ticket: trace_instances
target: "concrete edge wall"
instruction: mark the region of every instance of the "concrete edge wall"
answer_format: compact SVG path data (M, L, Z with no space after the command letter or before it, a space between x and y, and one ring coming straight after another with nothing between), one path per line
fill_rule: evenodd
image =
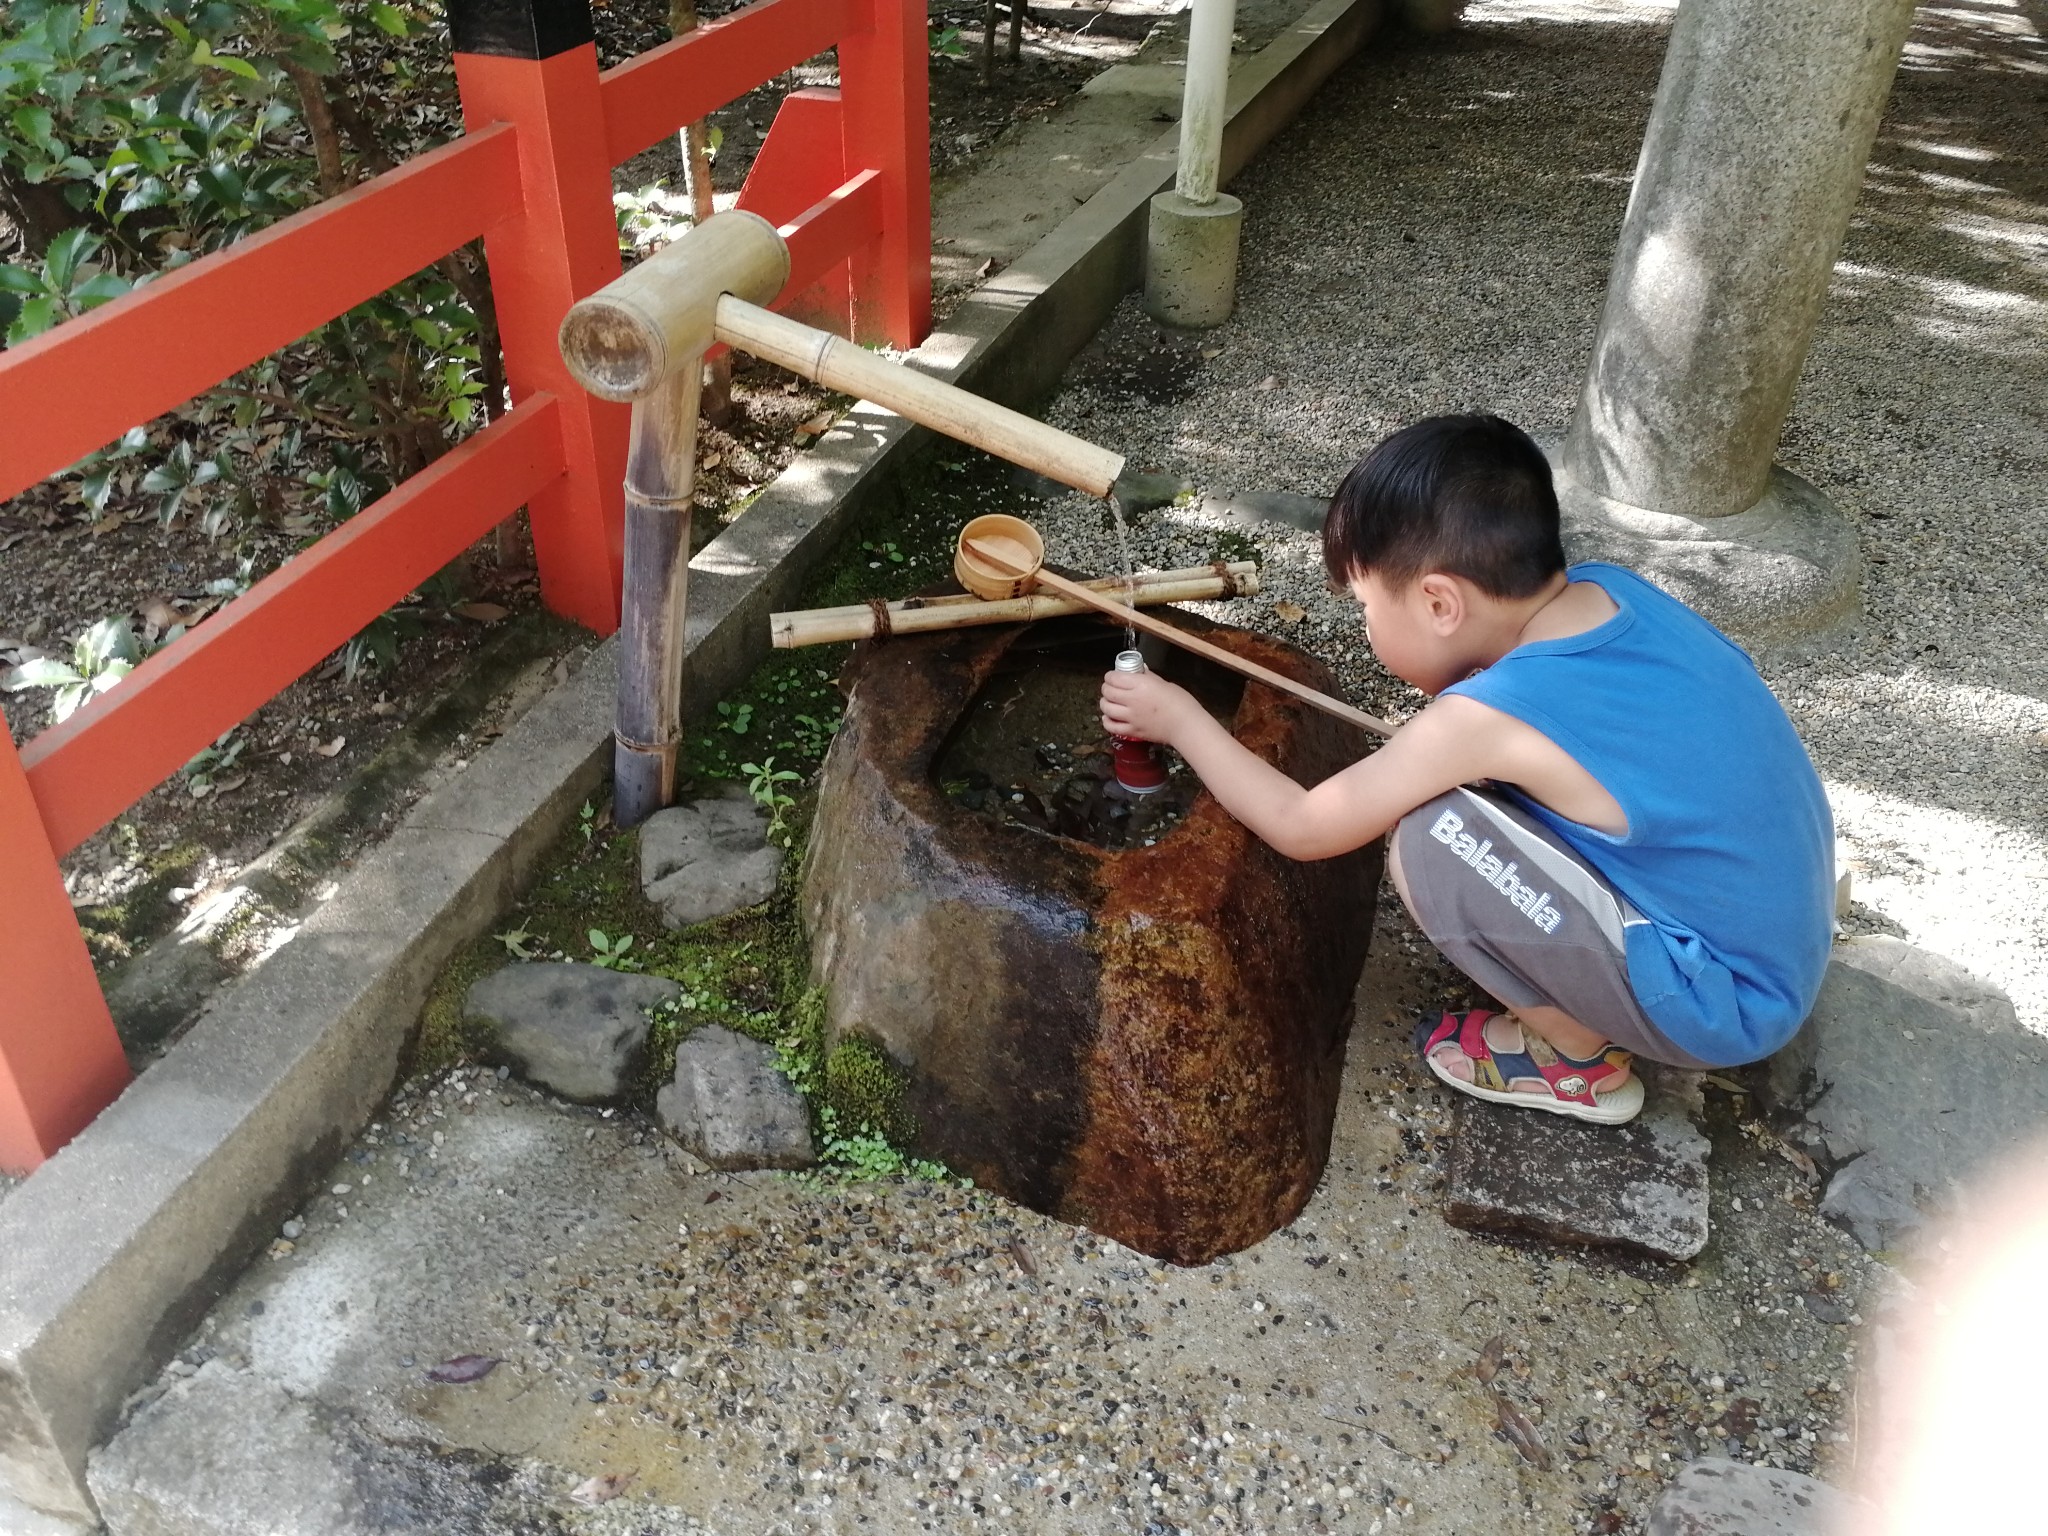
M542 853L601 784L607 765L617 652L609 642L461 773L422 799L285 946L231 989L121 1099L0 1206L0 1497L79 1522L95 1519L84 1485L85 1456L115 1422L125 1398L149 1379L389 1091L420 1008L442 966L509 907ZM766 616L789 601L840 535L925 447L926 431L863 402L691 562L686 706L699 709L744 678L769 650ZM1174 177L1175 129L1164 135L1014 264L975 293L917 353L916 366L1013 405L1041 398L1141 276L1147 202ZM1323 0L1233 74L1224 174L1240 169L1375 30L1383 0Z

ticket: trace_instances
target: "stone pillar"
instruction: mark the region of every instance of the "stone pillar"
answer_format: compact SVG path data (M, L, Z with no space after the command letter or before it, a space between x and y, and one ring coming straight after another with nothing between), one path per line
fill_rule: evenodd
M1761 512L1778 545L1772 560L1796 559L1813 568L1796 581L1783 569L1772 580L1778 612L1737 614L1734 627L1757 632L1829 622L1854 601L1855 542L1812 489L1771 464L1854 203L1913 9L1913 0L1684 0L1674 25L1582 395L1559 456L1560 493L1595 545L1616 532L1661 543L1744 542L1746 528L1714 521ZM1756 609L1755 594L1731 593L1734 609Z

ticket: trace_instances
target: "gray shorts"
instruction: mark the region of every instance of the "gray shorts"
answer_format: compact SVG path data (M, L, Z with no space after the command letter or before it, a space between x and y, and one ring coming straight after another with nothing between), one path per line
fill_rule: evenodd
M1412 914L1421 930L1459 969L1508 1008L1551 1006L1648 1060L1694 1069L1708 1066L1673 1043L1645 1016L1633 992L1627 971L1625 930L1648 921L1556 834L1521 808L1491 792L1459 787L1419 807L1401 820L1390 837Z

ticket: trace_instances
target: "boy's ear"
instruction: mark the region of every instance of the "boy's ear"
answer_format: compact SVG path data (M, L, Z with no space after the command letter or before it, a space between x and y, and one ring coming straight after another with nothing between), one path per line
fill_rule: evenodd
M1465 589L1454 577L1442 572L1430 572L1420 577L1417 584L1425 605L1425 609L1431 629L1440 636L1454 633L1465 619L1468 605Z

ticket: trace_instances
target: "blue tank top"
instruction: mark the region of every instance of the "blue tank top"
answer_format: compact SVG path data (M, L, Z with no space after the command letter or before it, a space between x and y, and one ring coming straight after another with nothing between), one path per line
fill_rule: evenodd
M1789 1040L1810 1012L1829 959L1833 911L1833 826L1822 785L1791 723L1748 656L1709 622L1632 571L1603 562L1571 566L1569 577L1601 586L1620 612L1584 634L1520 646L1483 671L1448 688L1529 724L1559 745L1610 792L1627 817L1628 834L1617 838L1518 797L1648 919L1625 928L1629 978L1644 1013L1677 1045L1713 1066L1761 1060Z

